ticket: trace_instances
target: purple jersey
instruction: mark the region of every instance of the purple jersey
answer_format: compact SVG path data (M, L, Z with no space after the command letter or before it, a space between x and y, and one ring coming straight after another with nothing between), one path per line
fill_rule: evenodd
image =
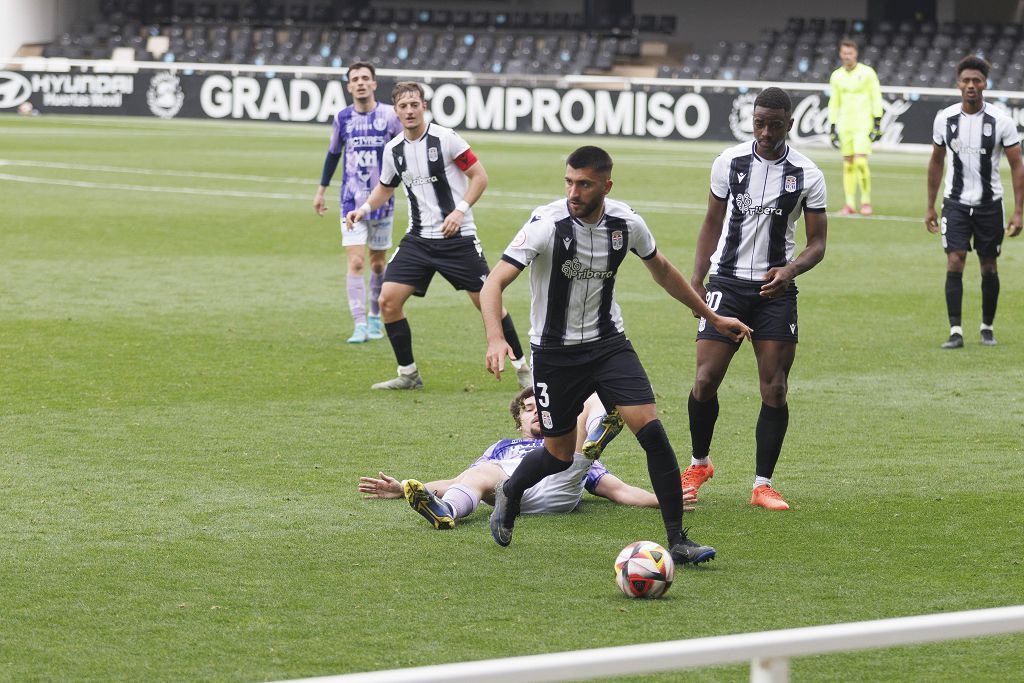
M341 216L345 215L365 202L373 188L378 184L383 150L387 142L403 131L392 105L377 103L373 110L365 113L357 112L352 104L340 111L335 117L328 152L334 154L344 152L341 188ZM394 208L394 196L370 215L369 219L391 218Z
M491 445L470 467L483 463L500 460L520 460L531 451L541 447L543 443L543 439L503 439ZM598 483L609 470L598 460L593 460L584 481L584 486L587 491L593 494Z

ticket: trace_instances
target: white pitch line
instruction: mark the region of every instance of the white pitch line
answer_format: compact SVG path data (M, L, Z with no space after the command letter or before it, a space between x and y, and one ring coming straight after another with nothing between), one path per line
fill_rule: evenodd
M75 181L59 179L46 179L6 174L0 174L0 180L32 184L53 185L81 188L117 190L210 196L225 197L298 200L303 199L310 199L307 195L210 189L192 188L184 187L180 188L172 187L146 186L111 183L100 183L85 181Z
M201 178L294 184L311 185L315 180L211 172L183 171L177 171L166 169L137 168L100 165L75 164L11 159L0 159L0 165L19 166L23 167L89 171L109 173L120 173L136 175Z
M149 192L163 194L176 194L278 200L309 200L308 194L298 194L178 187L150 186L57 179L49 179L7 174L0 174L0 180L30 184L63 186L81 188ZM671 214L702 214L705 209L705 205L651 201L634 201L629 204L648 213ZM871 216L844 216L838 213L830 213L830 217L858 221L918 222L924 219L914 217L876 214ZM507 203L486 201L482 208L501 210L517 210L528 211L537 207L536 203ZM511 196L523 198L537 197L550 198L551 195L530 195L526 193L504 193L491 191L489 196ZM0 159L0 165L4 165L6 161Z

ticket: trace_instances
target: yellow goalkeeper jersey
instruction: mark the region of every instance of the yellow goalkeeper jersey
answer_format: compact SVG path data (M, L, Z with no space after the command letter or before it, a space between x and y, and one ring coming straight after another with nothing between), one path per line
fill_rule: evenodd
M828 106L828 123L840 129L871 129L874 118L882 117L882 102L879 79L873 68L859 62L851 71L841 66L833 72L830 78L830 86L831 94Z

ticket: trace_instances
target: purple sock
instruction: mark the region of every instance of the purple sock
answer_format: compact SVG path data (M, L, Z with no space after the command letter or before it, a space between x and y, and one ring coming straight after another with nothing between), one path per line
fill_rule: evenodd
M441 500L451 507L456 519L465 517L474 511L480 502L479 496L473 491L464 485L457 484L450 487L444 495Z
M347 294L350 310L353 320L357 324L366 324L365 295L365 286L362 276L347 275Z
M371 270L370 279L370 313L373 315L380 315L380 310L378 301L381 291L384 277L383 273L376 273Z

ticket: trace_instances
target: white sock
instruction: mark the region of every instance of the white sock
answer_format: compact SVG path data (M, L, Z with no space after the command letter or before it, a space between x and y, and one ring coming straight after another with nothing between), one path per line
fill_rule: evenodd
M411 375L417 373L417 367L415 362L411 364L406 366L399 365L397 370L399 374L404 375Z
M710 460L709 456L702 458L696 458L695 456L691 456L691 465L705 466L709 464Z
M759 476L755 476L753 488L757 489L756 488L763 485L771 486L771 479Z
M480 502L480 497L475 491L461 484L455 484L449 488L441 499L445 503L451 508L452 512L453 518L457 519L465 517L474 511Z
M993 326L982 323L980 326L980 330L984 331L985 330L993 331Z
M515 359L511 359L510 363L517 371L526 365L526 361L525 356Z
M955 334L957 334L963 336L963 331L961 326L951 326L950 330L950 334L951 336Z

